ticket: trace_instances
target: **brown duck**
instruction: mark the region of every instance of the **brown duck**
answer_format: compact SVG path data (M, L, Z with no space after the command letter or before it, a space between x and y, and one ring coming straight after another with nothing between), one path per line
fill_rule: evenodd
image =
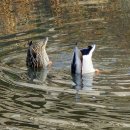
M45 39L38 42L37 43L29 42L29 47L27 53L26 63L27 67L36 68L45 68L51 64L53 63L50 61L46 51L46 46L48 41L48 37L46 38Z

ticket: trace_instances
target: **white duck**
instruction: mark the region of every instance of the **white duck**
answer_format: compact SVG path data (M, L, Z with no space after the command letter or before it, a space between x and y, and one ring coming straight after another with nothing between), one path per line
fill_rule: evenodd
M77 46L74 48L73 56L71 66L71 70L72 74L79 74L92 73L97 71L97 69L94 69L92 61L92 56L93 52L95 49L96 45L95 44L93 45L87 47L89 48L86 48L79 50Z

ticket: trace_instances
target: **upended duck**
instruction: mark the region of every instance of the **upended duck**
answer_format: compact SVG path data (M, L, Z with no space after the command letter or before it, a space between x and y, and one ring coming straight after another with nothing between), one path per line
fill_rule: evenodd
M45 39L38 42L37 43L29 42L29 47L27 53L26 63L27 67L36 68L45 68L51 64L53 63L50 61L46 51L46 46L48 41L48 37L46 38Z
M100 71L98 69L94 69L92 61L92 55L95 49L96 45L95 44L93 45L87 47L89 48L86 48L79 50L80 49L76 46L74 49L72 60L71 67L71 73L74 74L80 74L91 73Z

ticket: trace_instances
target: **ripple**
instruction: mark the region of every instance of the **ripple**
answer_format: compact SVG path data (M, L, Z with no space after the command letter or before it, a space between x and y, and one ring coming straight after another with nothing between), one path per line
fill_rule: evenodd
M124 12L125 4L129 1L121 2L117 1L109 2L106 0L71 1L71 2L50 3L47 1L38 0L30 1L23 1L17 0L17 2L11 2L3 1L0 9L1 23L0 28L2 32L0 38L0 109L0 129L5 130L55 130L53 129L62 130L68 129L71 130L93 130L97 129L101 130L106 129L130 129L130 107L129 103L130 97L130 90L129 88L130 82L129 78L130 74L129 46L127 41L129 41L129 29L128 25L129 21L127 7ZM97 74L89 74L77 76L71 75L70 68L72 52L76 42L78 42L79 48L83 48L94 42L97 46L95 51L93 54L93 61L95 68L101 69L101 73ZM47 36L49 37L47 48L47 52L53 64L51 68L47 70L35 71L26 67L26 53L28 41L36 41Z

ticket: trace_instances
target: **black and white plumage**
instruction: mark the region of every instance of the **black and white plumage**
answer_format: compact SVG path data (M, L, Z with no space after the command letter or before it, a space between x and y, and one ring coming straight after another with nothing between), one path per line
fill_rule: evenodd
M50 62L49 59L49 58L46 51L46 45L48 41L48 36L47 38L36 43L33 43L32 40L29 44L29 47L27 53L26 63L27 67L38 68L44 68L48 66Z
M77 46L74 48L73 56L72 58L71 69L71 73L74 74L82 74L95 72L95 70L93 66L92 60L92 56L93 52L95 49L96 45L95 44L93 45L87 47L89 48L86 48L79 50Z

